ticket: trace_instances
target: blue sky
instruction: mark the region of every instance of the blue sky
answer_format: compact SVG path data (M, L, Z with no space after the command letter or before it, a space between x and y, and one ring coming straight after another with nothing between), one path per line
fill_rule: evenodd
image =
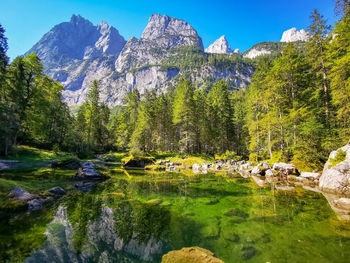
M55 25L65 21L69 21L72 14L79 14L95 24L99 24L103 20L116 27L126 40L133 36L140 37L149 17L153 13L165 14L185 20L193 26L202 38L205 48L222 35L225 35L232 49L238 48L243 52L256 43L264 41L279 41L283 31L293 27L299 29L307 27L310 22L309 15L316 7L328 20L332 26L335 20L334 13L334 0L235 0L227 1L219 0L201 1L181 0L177 1L159 0L135 1L121 0L2 0L0 12L0 23L5 28L9 46L8 56L12 59L26 52L47 32Z

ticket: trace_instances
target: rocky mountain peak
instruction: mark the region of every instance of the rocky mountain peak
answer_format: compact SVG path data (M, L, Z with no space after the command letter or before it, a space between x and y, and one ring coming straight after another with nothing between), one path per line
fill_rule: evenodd
M224 54L231 53L233 52L229 45L229 44L225 36L226 35L223 35L212 44L204 51L208 53L213 53Z
M142 34L141 39L154 41L160 46L168 48L175 46L182 46L197 45L203 49L203 45L202 40L198 35L196 30L189 24L186 21L175 18L170 17L166 15L152 14L149 19L148 23Z
M104 54L109 55L118 55L123 47L125 43L124 39L114 27L110 26L105 22L103 22L98 26L93 24L88 20L79 15L73 15L70 21L61 23L55 26L47 33L42 37L40 41L35 44L27 53L36 53L41 59L48 74L51 68L68 64L75 60L99 56Z
M296 28L292 28L284 32L280 41L281 42L289 42L302 41L307 42L310 36L309 32L303 29L302 28L299 32Z
M73 14L70 21L71 24L76 25L86 24L93 25L90 21L84 18L80 15L77 15Z

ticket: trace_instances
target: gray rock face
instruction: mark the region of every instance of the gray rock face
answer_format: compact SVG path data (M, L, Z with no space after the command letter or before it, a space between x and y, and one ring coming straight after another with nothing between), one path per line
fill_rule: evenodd
M254 48L250 50L244 55L244 57L251 58L251 59L259 56L270 54L273 53L269 50L263 49Z
M295 28L291 28L283 33L282 37L280 42L289 42L304 41L304 42L309 40L310 35L306 30L302 29L299 31Z
M197 86L205 85L208 80L213 81L219 78L229 82L235 87L248 87L254 68L244 64L238 66L233 64L230 68L223 68L206 63L195 68L184 69L179 66L171 66L181 49L193 47L205 58L202 41L195 29L185 21L164 15L153 14L150 19L140 39L133 37L126 42L116 29L104 22L96 26L87 20L79 16L73 16L70 22L61 23L48 32L28 53L34 52L41 58L44 65L45 72L63 85L66 89L62 92L64 101L70 106L81 105L86 99L91 85L94 80L100 81L101 89L101 100L111 106L121 105L126 94L134 89L138 89L141 95L147 91L155 89L158 94L166 92L169 86L176 85L179 75L186 73Z
M350 196L350 144L348 144L343 147L335 151L331 152L328 160L324 167L324 169L319 181L319 186L322 191L335 194L342 195ZM339 163L332 167L332 160L336 157L340 150L344 151L346 154L345 160Z
M80 16L73 15L70 22L65 22L57 25L42 37L43 38L26 53L36 53L41 59L48 74L58 66L63 66L73 62L74 60L78 60L101 56L102 55L118 55L123 47L125 43L124 39L115 28L108 26L106 22L102 22L101 25L95 26L89 21Z
M226 39L225 35L223 35L212 44L205 50L205 52L210 53L226 54L231 53L233 52L229 45L228 41ZM239 53L239 49L238 51L236 48L235 53Z
M99 25L94 25L89 21L79 16L73 15L70 22L65 22L55 26L47 33L42 37L40 41L31 48L26 54L35 53L40 57L43 64L45 72L61 83L67 89L63 92L63 96L69 105L81 104L86 98L87 91L90 87L93 80L103 78L114 72L114 62L127 41L119 34L118 30L104 22Z
M141 39L146 40L156 41L157 45L162 47L169 48L177 46L187 46L198 45L203 50L203 46L202 39L198 35L195 29L186 22L182 20L176 18L172 18L166 15L152 14L149 20L148 24L144 30Z
M176 18L172 18L166 15L152 14L148 23L140 39L133 37L129 39L118 58L115 64L116 71L120 72L124 72L129 69L151 64L158 64L165 60L168 57L166 53L167 50L174 47L197 46L203 50L203 45L202 40L198 35L195 29L194 29L186 22Z

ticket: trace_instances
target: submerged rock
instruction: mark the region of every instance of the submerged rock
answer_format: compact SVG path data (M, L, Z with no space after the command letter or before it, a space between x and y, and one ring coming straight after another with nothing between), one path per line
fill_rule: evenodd
M245 260L247 260L251 258L256 255L258 251L257 250L255 247L249 246L247 247L243 247L242 250L242 258Z
M258 186L262 187L266 186L266 185L265 181L256 176L252 176L253 180L257 183Z
M28 206L28 210L31 211L36 211L41 209L43 205L43 200L39 198L35 198L37 199L33 199L27 202Z
M102 174L95 169L95 165L93 162L87 161L89 162L84 162L78 170L75 176L74 175L74 179L83 180L104 180L109 178L109 177L103 174Z
M48 190L48 191L53 194L56 195L64 195L66 193L64 189L60 187L54 187Z
M10 196L17 200L27 201L31 200L35 198L35 196L31 194L27 191L20 187L16 187L11 191Z
M224 261L214 257L214 254L208 250L198 247L190 247L186 248L182 248L181 250L175 250L168 253L162 257L162 263L216 263L224 263Z
M342 198L338 199L333 201L333 202L335 206L339 209L346 210L344 211L349 211L350 213L350 198Z
M295 190L295 187L289 186L277 186L276 184L275 189L285 191L291 191Z

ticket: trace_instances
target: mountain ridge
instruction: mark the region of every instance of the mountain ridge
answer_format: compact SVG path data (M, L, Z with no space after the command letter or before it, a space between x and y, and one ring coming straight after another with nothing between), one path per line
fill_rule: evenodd
M254 70L252 66L243 61L242 56L230 48L225 36L219 37L216 51L205 53L202 40L195 29L184 20L155 13L151 15L145 28L140 38L132 37L126 41L117 29L103 21L98 25L94 25L88 20L78 15L72 15L70 22L61 23L55 26L38 41L27 53L35 52L41 59L46 73L60 82L66 88L62 93L64 100L71 106L82 104L86 99L91 85L94 80L100 81L101 87L101 100L112 106L122 104L124 97L132 90L137 88L142 95L149 90L155 89L159 93L163 93L171 86L176 84L180 76L187 76L199 87L205 86L208 81L212 82L218 79L223 79L235 87L240 88L248 86ZM229 53L230 57L222 57Z

